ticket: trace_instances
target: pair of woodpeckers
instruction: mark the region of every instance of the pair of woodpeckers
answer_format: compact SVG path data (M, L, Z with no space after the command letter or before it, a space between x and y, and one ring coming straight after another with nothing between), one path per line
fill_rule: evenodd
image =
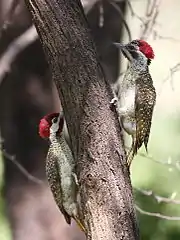
M111 104L115 105L118 113L121 126L128 134L132 136L132 145L127 158L128 167L130 165L134 156L142 145L144 143L146 150L148 143L154 106L156 101L156 93L151 76L149 72L149 66L154 56L153 48L145 41L141 40L134 40L127 44L113 43L120 49L122 53L129 61L129 66L120 85L120 89L110 103ZM78 188L78 182L74 171L75 163L72 153L64 137L63 132L64 118L62 113L53 113L46 116L40 121L39 128L39 133L42 138L49 138L50 142L50 145L46 160L46 172L48 181L56 203L60 210L64 216L67 223L70 224L72 218L77 222L81 229L85 232L85 228L79 217L78 201L79 197Z

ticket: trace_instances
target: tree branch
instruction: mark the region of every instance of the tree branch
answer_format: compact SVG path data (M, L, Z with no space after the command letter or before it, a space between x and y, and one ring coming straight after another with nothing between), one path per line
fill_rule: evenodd
M170 171L177 170L175 171L180 171L180 164L179 160L175 161L174 162L170 156L166 161L164 161L155 159L153 156L148 155L144 153L139 152L136 154L144 158L152 161L158 164L164 165L164 166L168 167L168 170ZM130 148L126 146L126 149L130 149Z
M149 156L146 154L142 153L138 153L138 155L154 162L158 164L160 164L168 167L169 169L169 171L176 170L176 171L180 171L180 165L179 161L177 161L173 162L171 158L168 158L167 161L158 160L152 157L153 156Z
M144 195L149 197L150 196L152 197L159 203L163 202L164 203L177 204L178 205L180 204L180 200L176 199L174 199L171 197L175 194L173 193L172 192L172 196L168 198L167 197L163 197L154 193L152 190L143 190L139 188L135 187L133 187L134 189Z
M1 84L5 76L10 70L11 65L19 53L24 49L30 44L35 41L38 37L36 30L34 26L32 26L29 28L21 35L13 41L5 52L0 59L0 84Z
M31 174L18 162L16 160L15 156L12 155L6 152L5 150L1 149L1 151L3 155L4 156L14 164L16 165L16 166L23 175L27 177L27 179L37 184L43 184L43 181L42 181ZM172 194L170 198L163 197L159 195L154 194L152 190L143 190L139 188L135 187L132 188L137 191L146 196L150 197L152 196L158 203L163 202L163 203L178 204L178 205L180 204L180 200L174 198L176 194L175 192L173 193ZM140 208L139 206L135 205L137 211L142 214L150 216L158 217L159 218L169 220L179 220L180 218L180 217L176 216L167 216L163 214L158 213L154 213L146 211Z
M7 30L8 26L11 24L14 13L16 9L19 4L19 0L12 0L12 2L10 4L9 9L8 9L3 21L2 26L0 28L0 39L1 37L3 32Z
M178 72L179 70L180 72L180 62L179 62L174 65L176 66L171 67L169 71L169 75L162 81L161 87L159 91L159 94L162 92L163 86L169 79L170 81L170 85L171 83L172 90L174 90L173 83L173 78L174 74Z
M86 14L91 10L96 3L100 1L101 0L90 0L92 1L86 0L81 0L81 2L83 6L84 10Z
M37 184L43 184L43 181L37 178L31 174L17 161L15 156L10 154L4 150L2 148L1 151L4 157L5 157L13 163L19 170L23 175L27 177L28 180Z
M142 209L138 206L136 204L136 210L140 213L144 215L146 215L156 217L167 220L180 221L180 217L176 216L178 217L174 216L169 216L161 214L162 213L149 212Z
M153 33L153 27L155 26L157 17L158 17L161 1L162 0L154 0L152 1L148 1L147 4L145 19L143 26L143 27L142 31L140 35L142 39L147 39L149 35L150 35L152 31Z
M114 240L118 239L131 240L138 239L138 231L133 203L132 188L130 182L129 174L126 163L125 152L122 142L117 113L110 108L110 101L113 95L109 85L105 80L102 70L98 61L95 48L82 7L79 0L25 0L31 12L43 46L47 58L52 71L52 75L57 87L63 108L72 144L72 148L74 156L77 162L77 174L80 185L82 220L86 227L88 234L88 239L98 240L102 239Z
M129 41L132 41L132 38L130 29L127 22L121 9L116 2L112 1L113 0L108 0L109 2L117 11L119 13L123 23L128 35Z

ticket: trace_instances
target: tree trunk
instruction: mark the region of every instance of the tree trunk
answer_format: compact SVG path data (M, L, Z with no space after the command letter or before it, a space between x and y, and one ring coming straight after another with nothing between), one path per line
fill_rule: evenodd
M3 148L11 155L16 157L16 162L24 167L31 174L44 181L45 179L44 162L47 150L47 143L39 138L37 134L37 127L39 120L43 115L53 111L59 111L60 105L55 93L52 97L51 85L51 81L48 75L49 70L46 63L38 40L16 56L9 72L4 79L0 79L0 105L1 109L0 122L1 132L3 140ZM40 185L35 183L22 172L18 168L15 163L11 162L8 157L4 156L4 196L6 203L6 207L11 228L13 240L43 239L47 238L53 240L59 239L61 235L64 239L83 239L84 236L75 223L70 227L66 224L57 207L46 183ZM92 0L86 1L86 12L91 4L91 11L88 11L88 17L101 57L101 62L108 77L112 82L117 79L119 64L119 55L117 49L113 48L108 48L111 42L117 42L120 37L122 26L120 22L121 17L118 13L116 9L111 6L109 2L103 1L104 15L104 23L103 27L99 25L99 2L92 7ZM21 0L17 10L6 30L0 33L0 53L4 54L13 41L19 36L31 25L30 18L23 0ZM1 26L7 15L8 7L12 1L0 0L0 10ZM120 2L119 5L124 13L124 2Z
M105 78L101 67L99 63L95 48L82 7L79 0L26 0L28 6L33 16L33 19L39 34L47 58L52 71L52 75L57 87L63 108L72 144L73 152L75 158L77 162L77 172L80 185L82 216L88 235L88 239L98 240L106 239L113 240L118 239L131 240L138 239L138 231L133 203L132 189L126 162L125 153L121 137L117 113L110 106L110 101L113 96L111 89Z
M71 227L68 226L55 203L45 177L45 160L48 148L48 142L41 139L38 135L38 124L41 117L50 112L59 110L60 106L57 96L52 94L52 84L47 63L39 40L24 49L17 55L4 78L0 80L0 107L1 111L0 118L0 122L1 136L3 140L2 147L8 154L3 154L4 166L4 174L3 195L6 205L6 211L12 235L12 240L59 240L62 235L64 240L82 240L84 236L75 224ZM6 53L8 48L15 39L19 36L32 24L31 19L24 2L18 6L18 14L14 16L12 24L8 28L0 37L0 53L1 57ZM30 174L40 180L35 182L17 167L18 164L24 168ZM3 15L0 8L0 16L5 16L6 12ZM14 155L16 163L11 161ZM42 181L42 185L37 183ZM3 4L1 0L0 5Z

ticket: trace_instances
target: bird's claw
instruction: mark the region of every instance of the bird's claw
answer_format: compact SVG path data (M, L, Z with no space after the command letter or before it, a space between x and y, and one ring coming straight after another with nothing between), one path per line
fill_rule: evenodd
M77 177L77 176L73 171L72 173L72 177L73 176L76 184L78 187L79 183Z
M111 104L115 106L117 105L118 99L119 98L115 97L110 101L110 105Z

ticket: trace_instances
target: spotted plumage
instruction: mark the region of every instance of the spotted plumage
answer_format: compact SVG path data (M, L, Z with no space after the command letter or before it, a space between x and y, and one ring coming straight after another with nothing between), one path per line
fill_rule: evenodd
M58 136L57 141L53 141L50 146L49 149L47 156L46 165L46 173L48 181L56 203L59 208L59 209L64 216L67 223L70 224L71 222L71 214L68 209L66 210L64 206L64 202L67 202L69 193L66 198L66 192L68 189L63 190L62 185L66 179L62 180L63 175L67 175L65 177L65 178L69 177L69 174L71 178L71 172L68 171L64 174L62 172L62 164L61 160L65 157L64 154L61 154L61 146L59 140L62 142L62 140ZM69 191L76 191L76 189L73 189ZM68 167L68 163L66 167L67 169ZM63 164L63 170L65 166ZM68 169L71 171L71 167ZM74 192L73 195L75 195Z
M134 136L134 140L133 155L137 153L137 151L142 145L144 143L147 152L147 148L149 137L151 126L152 116L156 98L156 93L155 89L153 85L152 79L148 71L144 72L146 73L141 73L139 77L139 78L136 79L136 84L135 105L135 109L136 129L136 136Z
M151 46L146 42L142 40L133 40L133 41L125 45L117 43L115 45L119 47L124 55L129 61L129 66L120 85L120 89L118 93L116 98L117 104L117 109L119 114L122 127L126 132L132 136L132 143L131 148L129 152L127 161L129 166L138 150L142 145L144 143L147 152L147 147L150 133L152 117L155 104L156 100L156 93L151 76L149 72L149 66L151 61L154 57L154 53Z
M66 221L69 225L71 222L71 218L74 218L82 230L85 231L84 227L79 219L78 210L78 201L79 197L78 190L78 185L75 173L74 172L74 168L75 164L73 156L71 151L66 141L62 132L64 120L62 115L58 113L54 113L46 116L40 121L39 128L39 133L42 138L49 138L50 142L50 145L46 160L46 173L49 185L51 189L54 199L62 214L63 214Z

